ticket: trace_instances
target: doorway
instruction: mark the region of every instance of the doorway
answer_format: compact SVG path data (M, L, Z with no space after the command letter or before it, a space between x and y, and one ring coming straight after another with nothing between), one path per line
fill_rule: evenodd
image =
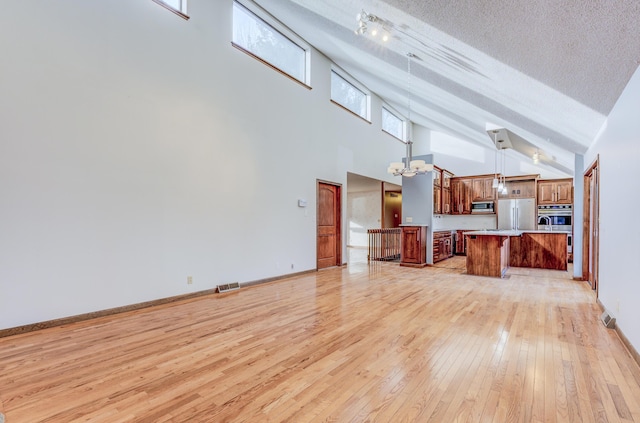
M317 186L317 270L335 266L340 266L342 263L341 218L341 185L318 181Z
M598 275L599 261L599 156L596 159L584 174L584 210L583 233L583 249L582 272L583 276L590 284L592 289L596 291L596 298L598 297L599 283Z

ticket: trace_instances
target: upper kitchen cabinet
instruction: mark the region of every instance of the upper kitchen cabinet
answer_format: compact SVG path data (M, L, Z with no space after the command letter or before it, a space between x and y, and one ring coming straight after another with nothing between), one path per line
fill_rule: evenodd
M436 187L440 188L442 185L442 169L436 166L434 166L433 171L433 175L434 187Z
M434 165L433 174L433 214L443 214L442 191L442 171L443 170Z
M447 189L451 189L451 178L453 178L454 174L444 169L442 171L442 188Z
M481 177L483 178L474 178L472 181L472 201L476 202L479 201L495 201L495 190L492 186L493 178Z
M452 214L452 209L451 177L453 177L453 173L441 168L434 166L433 174L434 182L434 189L433 214Z
M473 178L460 178L456 177L451 179L451 197L452 195L451 204L452 214L471 214L472 193L473 189L472 184Z
M501 199L536 198L536 181L539 175L529 175L527 176L523 176L506 178L505 184L507 189L506 195L499 191L498 198Z
M567 179L543 180L539 180L537 184L538 190L538 205L561 204L572 204L573 194L572 196L573 184L573 180L569 178Z
M444 169L442 171L442 214L452 214L452 198L451 181L454 175L450 172Z

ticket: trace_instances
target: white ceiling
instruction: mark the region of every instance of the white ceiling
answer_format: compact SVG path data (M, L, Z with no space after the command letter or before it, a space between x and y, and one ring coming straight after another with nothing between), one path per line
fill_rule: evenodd
M493 149L493 142L487 132L488 127L506 128L517 140L513 148L530 161L531 155L537 148L544 159L542 163L564 172L572 172L575 153L584 153L596 137L610 111L640 62L640 0L488 0L459 2L447 0L256 0L257 3L399 111L406 114L408 101L407 91L411 90L411 119L418 124ZM369 22L367 35L358 36L354 32L357 26L356 15L363 10L377 16L390 37L387 42L371 35L374 24ZM411 63L411 79L409 83L407 52L418 56Z

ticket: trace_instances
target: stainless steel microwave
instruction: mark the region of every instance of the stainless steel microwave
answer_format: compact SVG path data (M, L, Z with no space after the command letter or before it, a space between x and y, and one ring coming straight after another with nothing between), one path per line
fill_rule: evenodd
M490 201L485 201L487 202L472 202L471 205L471 213L495 213L494 208L494 202Z

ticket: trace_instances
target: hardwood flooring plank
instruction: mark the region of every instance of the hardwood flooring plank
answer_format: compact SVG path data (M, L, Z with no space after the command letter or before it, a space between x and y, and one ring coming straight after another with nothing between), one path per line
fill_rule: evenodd
M219 295L209 295L0 339L0 410L9 422L75 422L313 422L319 421L424 422L640 422L640 370L614 332L602 326L592 290L584 283L571 280L570 272L511 269L507 279L466 276L463 257L456 257L444 265L419 269L401 267L393 263L354 262L345 268L329 269Z

